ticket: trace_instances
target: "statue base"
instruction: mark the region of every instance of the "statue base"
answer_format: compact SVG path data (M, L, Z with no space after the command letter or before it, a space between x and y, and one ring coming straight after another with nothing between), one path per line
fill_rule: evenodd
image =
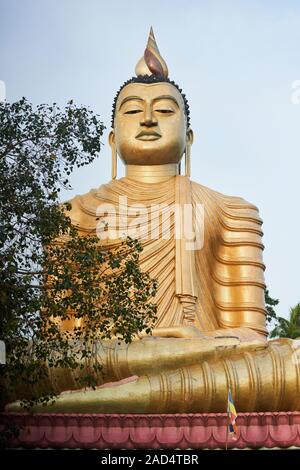
M226 435L227 417L226 413L192 414L65 414L54 414L0 413L0 430L2 431L9 426L16 426L20 431L18 437L11 437L7 446L11 448L92 449L218 449L226 447ZM279 448L300 447L300 412L261 412L259 413L239 413L237 421L238 431L236 439L228 435L227 444L228 448Z

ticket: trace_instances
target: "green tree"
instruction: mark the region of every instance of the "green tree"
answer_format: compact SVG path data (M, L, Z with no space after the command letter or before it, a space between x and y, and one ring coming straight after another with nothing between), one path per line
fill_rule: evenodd
M277 316L276 312L274 308L275 307L279 304L279 300L277 299L275 299L270 296L268 288L265 288L265 290L264 294L265 298L266 316L266 320L269 324L270 323L277 320Z
M270 334L271 338L279 337L288 338L294 339L300 337L300 302L295 306L290 308L289 315L289 319L281 317L277 317L277 324Z
M70 204L59 204L59 193L62 188L70 188L69 176L74 168L83 166L93 161L99 153L104 126L97 115L85 107L77 107L71 100L62 111L57 105L40 105L35 108L25 98L15 103L0 103L0 339L5 341L7 350L7 364L1 366L1 404L5 402L20 383L29 387L47 378L49 367L83 368L82 361L92 354L92 344L97 339L108 339L114 336L129 342L138 331L152 327L157 310L152 300L156 290L156 284L147 273L142 273L139 266L139 254L142 248L136 240L126 239L118 249L109 252L93 234L81 238L67 216L65 209L70 209ZM30 406L39 401L47 401L55 395L55 390L47 390L30 397L26 405ZM63 331L59 326L59 322L75 318L78 326L71 332ZM94 385L93 378L101 364L94 364L90 374L81 377L90 385Z

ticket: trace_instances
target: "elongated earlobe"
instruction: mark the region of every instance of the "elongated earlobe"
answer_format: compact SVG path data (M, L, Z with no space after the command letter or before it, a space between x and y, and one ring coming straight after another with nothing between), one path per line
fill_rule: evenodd
M109 135L109 144L111 148L111 171L112 179L116 179L117 177L117 151L115 141L115 136L113 131L111 131Z
M185 151L185 176L191 177L191 146L193 142L193 133L192 129L188 129L187 133L187 137Z
M191 164L190 160L191 150L191 146L188 142L185 149L185 176L191 177Z
M117 177L117 153L115 145L113 146L112 147L112 179L116 179Z

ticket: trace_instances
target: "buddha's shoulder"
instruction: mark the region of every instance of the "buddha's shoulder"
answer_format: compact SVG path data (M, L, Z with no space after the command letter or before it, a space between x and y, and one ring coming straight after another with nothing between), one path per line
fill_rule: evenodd
M74 221L81 220L82 214L89 215L94 217L100 204L105 202L108 191L107 187L110 183L104 184L97 188L92 188L87 192L83 194L79 194L68 200L67 202L69 205L69 209L67 212L68 216Z
M259 216L259 210L257 206L243 198L239 196L226 195L222 193L195 182L192 181L192 190L194 198L205 205L206 204L217 207L223 212L233 216L250 217L254 218L258 223L262 223L262 222Z

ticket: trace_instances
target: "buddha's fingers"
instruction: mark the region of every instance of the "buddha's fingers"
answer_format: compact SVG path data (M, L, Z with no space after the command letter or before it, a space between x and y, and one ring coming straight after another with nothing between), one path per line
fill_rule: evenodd
M164 327L158 327L153 329L150 336L145 330L143 330L134 335L133 339L134 341L142 339L149 336L165 338L205 338L206 336L196 327L192 325L186 326L178 325L180 326Z

